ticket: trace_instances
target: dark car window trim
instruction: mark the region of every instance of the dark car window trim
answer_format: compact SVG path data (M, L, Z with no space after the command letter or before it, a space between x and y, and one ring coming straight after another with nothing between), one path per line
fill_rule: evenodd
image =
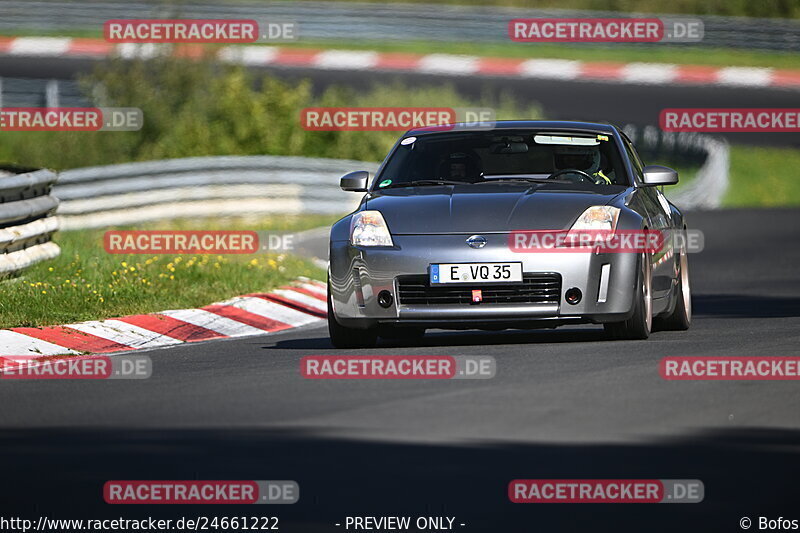
M643 165L640 158L635 150L634 144L626 134L622 130L618 130L619 137L619 141L623 149L631 180L631 185L637 187L641 186L643 182Z

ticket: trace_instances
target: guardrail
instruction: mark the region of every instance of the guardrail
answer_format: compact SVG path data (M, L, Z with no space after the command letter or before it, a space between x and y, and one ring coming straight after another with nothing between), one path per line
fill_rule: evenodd
M82 93L78 82L71 80L21 78L7 77L0 77L0 107L90 107L91 103L89 98Z
M268 20L281 19L298 21L301 39L352 40L409 40L495 42L508 42L507 22L514 18L557 17L577 18L588 17L626 17L632 14L619 12L497 7L475 7L429 4L330 2L293 2L279 1L206 3L200 2L182 2L171 5L160 2L126 1L59 1L1 0L0 5L0 31L39 30L83 30L98 31L108 19L138 18L255 19ZM691 46L701 46L800 51L800 23L795 20L735 17L685 15L704 21L704 40ZM659 46L641 43L637 46Z
M688 132L664 132L654 126L639 127L627 124L623 129L632 141L646 163L655 162L662 158L688 164L700 164L700 168L691 181L683 185L665 190L665 195L676 205L683 209L715 209L720 207L729 184L729 146L726 141L704 134Z
M356 207L359 196L339 190L339 176L354 170L377 171L377 164L354 161L283 156L222 156L164 160L77 169L62 172L53 193L62 201L58 211L63 230L131 224L169 218L205 216L233 216L266 214L343 213Z
M52 186L58 176L50 170L37 170L5 166L0 169L0 277L5 277L16 273L25 268L41 261L55 257L60 253L59 246L50 240L52 235L58 228L58 219L53 216L58 205L58 200L50 194Z

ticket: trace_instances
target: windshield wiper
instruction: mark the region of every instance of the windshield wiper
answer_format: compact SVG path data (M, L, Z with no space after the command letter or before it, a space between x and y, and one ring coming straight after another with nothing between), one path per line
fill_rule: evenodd
M380 189L390 188L409 187L413 186L436 185L462 185L469 184L472 182L460 181L448 180L426 179L422 179L418 180L414 180L409 182L401 182L395 183Z
M545 182L566 181L564 180L553 179L547 178L519 177L509 176L509 177L492 178L488 178L483 181L483 183L493 182L508 181L514 181L537 182Z

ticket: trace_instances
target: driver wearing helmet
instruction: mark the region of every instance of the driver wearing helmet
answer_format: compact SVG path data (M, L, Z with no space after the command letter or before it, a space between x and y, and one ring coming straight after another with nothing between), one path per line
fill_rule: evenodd
M591 176L597 184L611 184L612 182L610 178L604 174L601 168L601 154L599 150L587 147L565 146L557 146L554 151L554 165L556 170L574 169L582 171Z

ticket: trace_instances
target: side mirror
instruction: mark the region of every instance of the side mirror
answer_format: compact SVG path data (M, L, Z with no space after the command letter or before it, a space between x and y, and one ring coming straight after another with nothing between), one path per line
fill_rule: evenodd
M340 186L342 190L354 192L363 192L367 191L367 186L369 178L369 173L366 171L354 171L343 176L340 180Z
M643 182L645 186L673 185L678 183L678 175L677 171L667 167L656 165L648 165L643 169L644 173Z

